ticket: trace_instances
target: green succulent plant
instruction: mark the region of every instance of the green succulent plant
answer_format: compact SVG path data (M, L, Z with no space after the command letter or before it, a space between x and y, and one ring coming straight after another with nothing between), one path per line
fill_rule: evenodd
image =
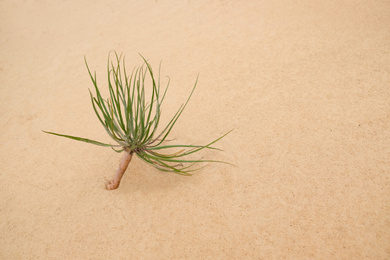
M222 161L199 159L188 159L186 156L196 153L204 149L221 150L211 146L232 131L225 134L205 145L166 144L167 138L191 98L197 84L197 78L191 93L184 104L182 104L169 122L159 133L158 128L161 115L161 107L169 86L169 79L164 91L160 90L160 78L161 62L159 68L159 74L156 80L151 66L145 58L141 56L144 62L142 66L134 68L129 76L126 70L124 57L114 52L115 56L113 61L109 54L107 67L109 96L106 100L102 96L97 84L96 73L92 74L85 57L85 63L90 77L94 86L95 96L90 90L90 97L93 109L98 119L110 137L114 140L116 144L108 144L84 138L44 131L46 133L96 145L110 147L117 152L125 152L114 178L105 185L107 189L117 189L134 153L143 161L162 171L185 175L191 175L195 171L206 166L196 167L200 163L216 162L227 163ZM151 93L150 98L146 97L145 83L150 83Z

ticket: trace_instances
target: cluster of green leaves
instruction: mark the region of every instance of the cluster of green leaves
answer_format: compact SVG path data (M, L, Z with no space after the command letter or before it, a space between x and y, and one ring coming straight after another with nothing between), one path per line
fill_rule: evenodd
M191 93L185 103L181 105L173 117L161 132L157 133L157 129L160 121L162 104L169 86L169 79L164 91L160 91L160 76L161 62L159 68L159 74L156 80L152 68L145 58L141 56L144 62L142 66L134 68L129 76L125 66L125 60L114 51L115 57L113 62L109 55L107 66L109 98L104 99L97 85L96 72L92 74L85 58L85 63L89 74L94 86L95 94L94 96L90 90L90 96L93 108L96 115L108 134L117 144L108 144L84 138L44 131L49 134L60 136L101 146L109 146L117 152L125 151L136 154L140 159L162 171L166 171L184 175L189 175L194 171L204 167L192 167L198 163L213 162L226 162L200 159L193 160L184 158L184 157L198 152L204 149L220 150L220 149L210 146L228 134L229 132L206 145L180 145L174 144L170 145L164 144L173 127L179 118L189 101L195 89L198 79L196 81ZM145 87L146 76L150 76L149 80L152 88L150 97L147 102ZM180 150L173 153L167 153L173 149Z

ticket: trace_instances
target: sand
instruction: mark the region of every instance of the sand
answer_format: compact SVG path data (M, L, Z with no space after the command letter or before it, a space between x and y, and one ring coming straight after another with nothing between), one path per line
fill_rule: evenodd
M390 1L314 1L310 0L294 1L228 1L220 0L178 1L18 1L2 0L0 4L0 105L2 130L0 134L0 259L390 259ZM205 143L230 130L235 130L217 145L225 152L204 151L203 156L235 163L236 167L214 163L189 178L160 172L134 157L119 189L111 191L104 190L104 182L113 175L121 156L109 149L44 134L41 129L110 142L95 116L90 103L88 89L92 87L83 60L84 54L103 87L106 81L106 61L109 50L124 52L129 67L141 65L140 52L156 68L162 59L162 76L170 76L171 84L163 110L163 122L167 121L188 95L199 72L198 88L171 135L180 143Z

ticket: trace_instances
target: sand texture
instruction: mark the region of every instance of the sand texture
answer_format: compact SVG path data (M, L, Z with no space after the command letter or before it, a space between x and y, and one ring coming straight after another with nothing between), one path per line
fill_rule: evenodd
M1 0L0 5L0 102L1 122L0 143L0 259L390 259L390 2L386 0L339 0L231 1L223 0L67 1L31 0L21 1ZM134 157L118 190L106 191L103 185L114 173L121 156L110 149L45 134L41 130L80 136L106 142L111 141L93 113L87 89L93 87L84 64L85 54L92 70L96 70L99 84L105 89L107 55L111 49L125 53L128 68L142 64L139 52L157 69L162 59L162 79L170 75L171 83L163 108L162 123L166 123L188 96L199 72L198 86L190 102L171 134L177 143L204 144L234 128L232 133L217 144L224 152L203 151L202 157L233 162L237 167L213 163L190 178L161 172Z

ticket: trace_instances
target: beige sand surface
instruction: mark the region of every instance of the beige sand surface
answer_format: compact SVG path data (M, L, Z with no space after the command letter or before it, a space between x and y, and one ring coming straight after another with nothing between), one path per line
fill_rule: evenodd
M0 259L390 259L390 2L386 0L258 1L191 0L123 1L18 1L2 0L0 4L0 105L2 131L0 135ZM40 129L110 141L92 112L87 88L92 86L83 62L84 53L103 85L106 79L105 65L108 52L114 49L125 54L129 66L140 65L140 52L156 67L163 59L163 75L171 76L171 86L164 108L164 121L168 119L189 93L198 72L200 76L198 88L172 134L179 141L185 143L205 143L233 128L234 132L219 143L224 153L204 152L205 157L234 162L238 167L214 164L190 177L162 173L134 158L119 189L111 192L104 189L104 181L112 176L121 156L108 149L43 134Z

